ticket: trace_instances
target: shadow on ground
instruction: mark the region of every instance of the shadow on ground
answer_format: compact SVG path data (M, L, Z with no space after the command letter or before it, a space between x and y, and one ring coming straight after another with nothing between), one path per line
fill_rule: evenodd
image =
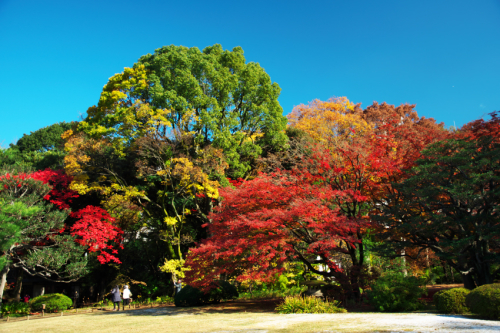
M244 301L246 300L229 301L216 304L192 307L176 307L172 305L160 307L137 309L127 309L124 311L114 312L116 311L104 311L102 315L124 314L128 316L147 316L170 315L189 315L210 314L221 313L219 314L236 313L275 313L274 310L276 307L283 299L279 299L258 300Z

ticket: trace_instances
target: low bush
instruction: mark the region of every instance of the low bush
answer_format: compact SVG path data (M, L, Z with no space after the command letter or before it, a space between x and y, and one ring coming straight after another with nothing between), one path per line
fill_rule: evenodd
M489 284L478 287L470 292L466 297L466 304L470 311L486 318L495 319L500 319L500 282L495 284Z
M311 296L307 296L303 297L299 296L291 296L285 298L283 302L276 307L275 311L282 314L301 313L344 313L348 311L338 306L340 302L335 301L331 302L327 301L322 301L321 299Z
M32 309L38 311L42 310L42 304L45 304L45 311L50 312L65 310L71 307L73 303L70 298L62 294L55 293L53 294L49 294L43 295L33 298L30 302Z
M427 294L426 288L424 286L425 282L425 278L421 278L412 276L406 276L401 272L389 271L378 279L371 285L371 289L367 293L369 301L377 310L384 312L390 312L413 311L420 309L424 306L423 302L418 299Z
M470 311L469 310L466 305L466 297L470 292L470 290L463 288L452 288L454 289L443 290L438 292L433 296L433 300L435 304L438 311L442 313L447 313L462 314Z
M174 302L175 306L180 307L187 307L199 305L203 304L205 295L198 289L194 287L187 285L180 290L174 297Z
M15 314L20 314L22 315L31 313L30 312L30 305L29 303L21 302L10 302L8 303L2 304L1 312L2 316L6 315Z
M208 302L219 302L222 300L239 298L239 294L235 286L226 281L215 281L214 284L214 288L209 291L208 296Z
M214 281L211 286L212 288L209 292L205 293L196 288L189 285L181 289L181 291L175 295L174 300L174 304L179 307L186 307L219 302L222 300L238 298L239 294L235 286L226 281Z

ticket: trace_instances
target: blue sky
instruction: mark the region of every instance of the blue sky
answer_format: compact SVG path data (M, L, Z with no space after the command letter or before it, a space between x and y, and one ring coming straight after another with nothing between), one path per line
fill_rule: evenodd
M258 62L282 89L279 100L286 115L295 106L317 98L325 100L333 96L346 96L352 101L365 107L376 101L399 105L403 103L415 104L419 114L449 125L460 126L500 108L500 0L464 1L460 0L298 1L147 1L92 1L58 1L0 0L0 144L4 147L20 138L23 134L60 121L78 120L90 106L96 104L103 86L111 76L134 64L140 56L170 44L202 48L219 42L226 50L241 45L248 61Z

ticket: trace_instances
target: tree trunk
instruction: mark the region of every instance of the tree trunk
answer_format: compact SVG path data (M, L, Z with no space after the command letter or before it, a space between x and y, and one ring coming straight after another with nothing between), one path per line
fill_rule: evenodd
M3 295L7 279L7 275L10 269L10 265L6 264L5 266L0 273L1 274L0 291L0 309L1 311Z
M462 272L461 276L464 284L464 287L470 290L474 289L476 286L473 277L471 273L467 274L463 274Z
M21 297L22 283L23 285L24 270L20 268L19 269L17 276L14 290L12 295L15 300L19 302Z

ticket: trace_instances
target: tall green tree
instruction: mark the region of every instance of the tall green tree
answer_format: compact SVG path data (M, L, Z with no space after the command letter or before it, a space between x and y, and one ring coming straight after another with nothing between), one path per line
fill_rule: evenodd
M228 176L233 177L243 177L250 171L252 162L262 153L262 146L278 148L283 147L287 140L284 130L287 122L278 100L280 89L277 83L272 83L270 77L258 63L251 62L247 64L241 47L236 47L231 51L225 50L218 44L206 48L202 51L195 47L191 48L171 45L157 49L154 54L145 55L131 68L112 77L104 88L98 106L89 108L88 116L78 128L90 135L110 134L125 144L141 135L141 131L137 129L139 114L143 104L147 104L150 110L149 116L164 116L174 132L192 133L200 145L212 143L214 147L223 149L229 165ZM158 131L165 133L166 129L158 127Z
M47 168L60 169L63 167L63 160L65 155L64 150L64 140L60 137L63 133L71 128L75 123L60 122L37 130L28 134L24 134L22 138L18 140L16 144L10 144L9 148L4 150L0 150L0 166L17 166L26 169L42 170Z
M432 144L422 152L423 156L412 170L409 178L398 184L393 184L396 191L385 197L385 205L380 205L380 215L372 217L382 226L383 231L379 236L385 240L384 251L403 253L406 247L417 247L421 253L427 249L432 250L452 267L461 273L465 287L470 289L480 285L492 283L491 265L500 261L500 220L498 216L500 201L500 120L495 113L490 121L479 120L467 125L452 138Z

